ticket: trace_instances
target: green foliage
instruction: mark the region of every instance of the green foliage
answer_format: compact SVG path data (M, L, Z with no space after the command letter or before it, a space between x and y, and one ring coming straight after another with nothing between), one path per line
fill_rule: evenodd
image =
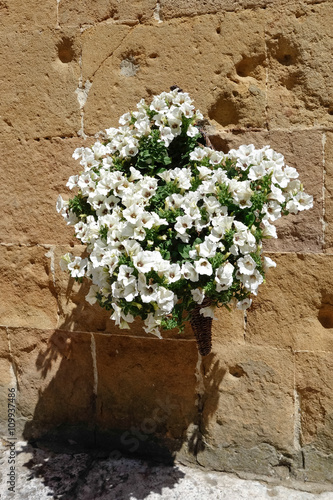
M96 216L96 212L92 209L91 205L87 202L87 199L83 197L81 193L77 194L79 195L74 196L74 198L69 200L69 208L77 217L81 218L85 218L90 215L92 215Z
M140 173L145 173L149 175L154 175L157 169L171 164L172 160L169 155L168 150L164 143L161 141L159 141L160 137L158 129L154 129L149 136L144 136L140 138L140 148L134 166L142 172Z

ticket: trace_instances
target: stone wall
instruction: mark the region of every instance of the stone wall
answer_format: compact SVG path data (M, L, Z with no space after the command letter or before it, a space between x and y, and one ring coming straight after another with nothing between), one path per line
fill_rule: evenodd
M183 0L82 0L0 1L1 77L0 128L2 206L0 260L0 415L2 435L7 436L7 392L14 386L17 391L17 435L31 440L46 437L107 446L116 454L146 454L200 464L208 468L319 481L333 481L333 128L332 39L333 3L328 0ZM278 226L279 240L266 243L265 250L277 261L248 313L222 311L214 325L213 354L199 359L195 341L189 328L181 338L172 331L162 340L146 335L138 322L129 334L114 327L108 314L84 302L87 286L77 284L59 269L59 257L67 251L83 252L55 210L56 196L70 194L64 187L69 176L77 171L77 163L70 157L77 146L90 145L97 130L116 125L120 115L133 108L138 100L169 89L175 83L191 94L202 113L211 120L210 136L214 146L225 151L243 143L268 144L285 155L287 162L298 169L307 191L315 197L314 209L304 215L290 216Z

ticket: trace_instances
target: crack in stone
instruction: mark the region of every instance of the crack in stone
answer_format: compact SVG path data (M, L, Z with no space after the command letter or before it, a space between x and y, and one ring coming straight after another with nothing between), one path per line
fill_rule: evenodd
M96 344L95 340L94 335L95 334L91 333L91 349L93 368L93 377L94 381L93 392L96 397L97 397L98 383L98 374L97 365L96 348Z
M136 28L137 28L138 24L137 24L131 28L125 35L115 49L107 56L106 56L93 73L90 78L91 78L91 83L93 83L93 79L96 74L100 69L105 62L114 55L114 54L126 39L127 38L131 35Z
M322 250L325 249L326 223L325 218L326 212L325 208L326 195L325 197L326 170L326 159L325 154L326 140L326 136L325 132L323 132L322 139L322 151L323 165L322 194L322 205L323 203L322 210Z

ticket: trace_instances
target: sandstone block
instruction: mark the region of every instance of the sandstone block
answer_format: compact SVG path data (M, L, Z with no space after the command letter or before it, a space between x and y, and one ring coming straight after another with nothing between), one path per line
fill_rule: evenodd
M73 197L73 193L66 186L69 176L80 172L80 163L71 158L75 147L86 146L86 142L82 139L63 139L57 138L50 140L32 140L22 143L0 142L0 155L6 158L6 168L0 171L0 182L7 187L2 193L3 216L0 222L0 228L2 242L7 243L32 244L40 243L44 244L69 243L74 241L74 232L72 227L67 226L61 215L56 212L56 202L60 193L65 200Z
M297 2L293 4L280 6L267 12L267 28L266 32L268 63L268 118L271 128L280 128L322 126L331 127L333 122L332 112L333 108L333 89L331 75L330 54L332 50L331 23L333 7L330 1L317 5L301 5Z
M283 217L274 223L277 229L278 239L264 240L263 247L265 251L302 252L321 252L323 239L322 224L323 202L322 198L323 186L323 148L322 141L323 137L320 131L307 130L287 132L275 130L267 132L261 131L244 131L239 134L222 131L210 126L207 131L215 147L226 152L243 144L253 144L258 148L268 144L275 150L284 155L286 164L296 168L299 173L299 177L304 186L305 191L314 196L314 205L312 209L295 215L291 214L287 217Z
M120 2L116 0L109 0L95 1L84 0L79 3L70 0L62 0L59 6L59 24L62 26L77 26L88 25L98 23L105 21L110 22L117 22L127 24L143 23L152 18L154 9L156 5L155 0L136 0L129 2Z
M56 27L57 21L57 4L52 0L47 0L41 4L38 0L33 0L28 3L23 0L17 0L14 2L3 0L0 6L0 29L1 33L19 31L31 31L40 28L52 28Z
M53 328L56 326L57 318L57 303L54 293L54 288L50 265L50 260L45 256L47 249L40 247L6 246L1 246L0 251L1 255L0 260L0 279L1 283L0 290L0 310L1 324L18 327Z
M194 98L196 106L207 116L224 127L265 126L265 69L263 65L265 54L263 14L259 11L226 15L221 22L214 16L205 16L180 23L163 23L155 25L138 25L126 33L123 27L112 25L97 26L86 30L82 37L82 45L83 57L82 62L83 80L92 83L85 106L85 132L92 135L101 129L116 125L121 114L135 108L137 102L143 97L149 100L152 95L168 89L172 85L177 84ZM101 47L94 61L91 56L94 47ZM122 37L122 41L117 47L114 41ZM243 33L242 39L237 35L241 29Z
M274 346L278 348L290 348L300 350L333 351L333 306L332 259L331 255L315 254L302 255L288 254L274 254L273 259L277 262L277 267L269 270L266 284L262 285L247 314L246 340L253 344Z
M0 71L3 76L2 87L2 97L0 105L0 132L3 141L7 136L10 140L14 135L20 138L33 138L59 136L72 136L81 128L80 108L75 91L79 85L80 70L79 65L79 51L74 31L56 32L39 30L32 32L2 34L0 40L3 55L0 66ZM18 164L21 159L17 158Z
M39 436L32 434L63 424L79 424L83 422L89 424L93 418L94 412L94 398L93 394L94 386L93 364L91 349L91 337L87 334L32 329L18 328L9 330L14 363L16 367L18 380L17 411L24 424L22 431L23 436L27 439Z
M321 482L328 481L332 484L333 478L333 454L331 453L326 454L320 452L311 446L306 446L303 450L304 462L305 470L303 473L306 481Z
M0 326L0 432L2 436L8 436L8 401L9 389L16 389L16 383L15 376L13 371L10 357L9 346L6 328Z
M316 450L322 454L328 454L332 453L333 441L333 383L331 375L333 366L333 355L329 352L296 352L296 388L298 396L300 409L301 429L301 442L302 446L309 446Z
M245 335L244 312L236 309L232 309L229 311L224 307L216 309L215 314L218 320L213 320L212 327L212 339L213 349L226 344L227 343L243 344L245 341Z
M234 11L238 12L247 9L265 9L270 7L285 5L289 2L286 0L257 0L254 2L251 0L207 0L203 2L199 0L161 0L160 3L161 8L160 11L161 18L164 20L180 17L194 16L211 13L219 14L227 11ZM312 0L307 0L303 3L312 3ZM319 0L317 4L326 0Z
M325 208L324 219L325 227L324 242L324 246L325 252L333 253L333 133L327 133L325 139Z
M202 402L202 417L200 428L203 435L203 442L198 452L198 460L201 465L210 466L214 463L214 468L221 470L245 470L249 472L258 472L257 467L265 467L265 473L274 474L272 467L278 465L284 455L291 456L294 452L293 356L290 352L263 347L225 345L214 346L213 353L204 359L204 390ZM249 460L244 460L244 453Z
M196 379L195 372L198 356L195 342L153 339L130 338L95 334L98 379L97 422L100 429L120 429L121 443L128 447L128 452L134 452L152 435L181 441L188 426L196 420L197 411L196 404Z

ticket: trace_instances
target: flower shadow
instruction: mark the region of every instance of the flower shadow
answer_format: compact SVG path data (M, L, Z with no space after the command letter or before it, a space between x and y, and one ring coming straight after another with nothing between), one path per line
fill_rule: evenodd
M189 329L181 339L172 333L163 340L144 334L140 322L129 333L112 329L106 333L92 329L95 314L89 305L82 305L81 297L86 292L81 285L71 311L66 313L59 328L34 342L35 348L16 360L20 380L28 380L28 372L33 370L36 375L33 392L29 392L30 412L22 402L19 412L26 421L23 432L24 439L33 447L32 456L25 465L33 478L37 478L59 498L74 498L91 499L117 498L116 493L122 483L120 498L146 498L152 491L160 493L165 486L171 488L184 476L175 463L196 463L196 453L206 445L203 433L218 404L218 388L224 375L213 355L200 359L193 334ZM133 482L126 460L134 467L137 480ZM84 328L84 317L89 315L89 324ZM164 469L156 469L157 463L164 464ZM67 301L74 292L68 288ZM208 412L203 409L209 397ZM29 391L21 383L21 391ZM155 478L145 482L144 477ZM125 481L126 473L131 480Z

